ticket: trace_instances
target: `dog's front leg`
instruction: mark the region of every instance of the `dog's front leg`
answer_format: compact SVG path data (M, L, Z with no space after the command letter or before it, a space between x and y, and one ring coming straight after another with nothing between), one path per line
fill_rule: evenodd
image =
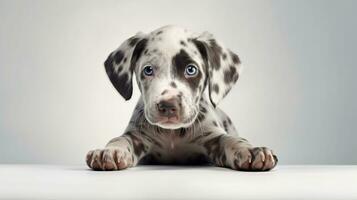
M225 134L215 134L207 138L207 140L203 142L204 147L211 162L217 166L228 167L236 170L253 171L264 171L269 170L275 167L277 163L277 158L269 148L263 147L254 147L246 140L242 138Z
M150 147L150 143L146 140L140 132L132 131L127 131L124 135L115 138L110 141L109 142L104 149L99 149L93 150L88 152L86 159L87 165L91 168L95 170L121 170L130 167L136 166L140 159L146 155Z

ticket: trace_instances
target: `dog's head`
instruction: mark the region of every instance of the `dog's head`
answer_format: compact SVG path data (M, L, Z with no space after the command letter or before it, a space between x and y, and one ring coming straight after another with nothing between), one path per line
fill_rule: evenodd
M209 97L212 104L216 106L221 99L224 98L238 79L240 68L240 60L236 54L220 45L214 37L208 33L197 35L183 28L175 26L166 26L147 34L139 33L125 41L120 47L110 54L105 63L105 69L113 85L126 100L130 99L132 95L132 81L133 73L135 72L138 85L143 97L145 108L144 110L146 119L152 124L165 128L174 129L182 127L187 127L195 121L199 111L200 100L207 85L208 85Z

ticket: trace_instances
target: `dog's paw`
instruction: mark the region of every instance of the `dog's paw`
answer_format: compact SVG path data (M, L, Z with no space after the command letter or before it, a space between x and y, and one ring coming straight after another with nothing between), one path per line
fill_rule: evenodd
M276 165L278 161L277 157L273 154L272 150L269 149L265 147L255 147L253 148L240 148L235 151L233 160L233 164L232 168L237 170L248 171L267 171L273 169Z
M90 151L87 153L86 160L87 165L94 170L120 170L125 169L132 166L133 162L132 154L127 150L120 148L107 148L103 149L99 149Z

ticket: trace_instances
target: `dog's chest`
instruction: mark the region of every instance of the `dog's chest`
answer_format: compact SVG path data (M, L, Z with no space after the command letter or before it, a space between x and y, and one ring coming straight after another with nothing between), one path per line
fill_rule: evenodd
M152 157L157 161L161 163L193 163L203 159L204 155L204 149L200 146L196 144L190 142L190 138L187 136L183 136L179 134L175 133L169 133L165 134L161 134L156 137L158 143L152 147Z

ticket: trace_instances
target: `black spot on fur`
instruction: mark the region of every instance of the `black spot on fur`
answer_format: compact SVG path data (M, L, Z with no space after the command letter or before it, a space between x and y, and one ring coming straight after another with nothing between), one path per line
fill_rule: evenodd
M222 47L218 45L216 41L213 39L209 40L208 42L204 42L196 39L191 40L195 45L200 53L204 61L206 68L206 74L210 77L214 76L213 75L213 70L219 70L221 66L221 61Z
M131 60L131 68L132 72L133 70L136 65L137 60L139 59L142 53L146 47L147 45L148 40L147 39L143 39L139 41L136 46L133 52Z
M179 53L175 55L172 59L172 63L174 67L174 72L180 79L185 81L190 87L192 91L196 91L198 88L198 86L202 77L202 72L198 71L198 74L194 77L190 77L186 78L185 75L185 70L187 65L192 63L196 65L198 64L188 55L188 54L185 50L181 49Z
M180 44L185 47L188 45L182 40L181 39Z
M148 51L148 49L145 49L144 54L147 55Z
M155 34L158 35L159 35L163 33L163 31L159 31Z
M192 42L193 42L193 43L197 48L201 55L201 56L203 59L207 67L208 63L208 54L205 43L201 41L194 39L190 39L187 41Z
M227 56L227 54L225 53L222 54L222 59L225 60L226 60Z
M108 76L113 85L116 89L126 100L130 99L130 98L132 94L132 87L131 83L129 79L129 75L127 73L119 74L122 70L122 66L119 66L118 70L116 73L113 64L113 62L115 58L116 59L118 59L118 56L114 56L114 57L114 59L111 56L109 56L105 62L104 64ZM116 55L122 55L122 53L117 52Z
M185 81L190 87L192 91L196 91L198 88L198 86L202 77L202 72L198 71L198 74L194 77L185 78L185 70L187 65L189 64L193 64L197 65L197 64L188 54L185 50L181 49L179 53L178 53L173 57L172 61L174 68L174 72L180 79Z
M200 123L201 122L205 119L205 114L200 112L197 117L197 119Z
M192 155L191 155L187 158L187 162L186 160L183 164L188 165L197 165L208 164L209 162L209 160L206 155L205 155L201 153L196 153Z
M154 154L159 158L161 158L162 157L161 153L157 152Z
M151 134L148 134L144 131L139 132L141 133L144 138L156 146L160 148L163 148L162 144L154 137L153 138Z
M179 99L181 99L183 95L184 94L180 91L178 95L177 95Z
M124 135L129 137L131 140L131 142L133 146L135 155L139 157L141 154L147 152L147 147L145 147L145 146L142 139L135 134L131 132L128 132L124 134Z
M216 40L212 39L210 41L210 61L212 65L213 68L217 70L221 67L221 60L220 60L222 52L222 47L221 47L217 44Z
M203 136L206 137L212 134L212 132L205 132L204 131Z
M124 66L120 65L117 70L118 75L121 71L122 71L123 67Z
M136 65L136 61L137 61L146 45L147 40L143 39L139 41L139 38L135 37L133 37L129 39L129 45L130 45L135 48L131 59L130 66L128 72L123 73L119 74L119 72L121 72L123 67L119 67L117 72L115 69L114 64L119 64L122 60L124 57L124 53L121 51L117 51L114 55L110 55L104 63L107 74L113 85L117 90L124 98L125 100L129 100L131 98L132 94L132 80L131 76L133 72L133 70ZM134 46L136 43L135 47Z
M223 126L225 131L228 132L228 126L227 121L223 121Z
M128 41L130 46L132 47L135 46L140 39L141 38L139 38L135 36L132 37L128 39L130 41Z
M148 164L153 165L159 164L159 163L156 156L151 153L146 155L139 161L139 164L144 164L144 165Z
M202 135L198 135L198 136L194 138L189 142L192 143L196 143L203 138L205 137Z
M177 88L177 86L175 82L171 82L170 85L171 87L176 88Z
M161 94L161 95L165 95L168 91L169 90L164 90Z
M143 72L141 72L140 75L140 79L143 80L146 78Z
M240 64L241 62L237 54L236 54L231 51L229 51L230 54L232 58L233 63L236 64Z
M207 151L207 154L212 156L215 157L219 156L221 153L225 153L221 151L221 148L220 141L223 136L224 135L220 135L215 137L211 139L210 139L204 143L204 146Z
M112 139L108 142L108 144L120 141L122 138L120 137L116 137Z
M227 84L232 82L236 82L239 76L235 67L234 66L230 66L228 70L224 71L224 82Z
M147 91L149 87L149 85L148 84L144 84L144 90Z
M218 84L213 84L213 88L212 88L215 93L216 91L217 95L219 92L219 88Z
M201 112L206 113L207 113L207 109L203 106L201 106L200 109Z
M227 157L226 159L226 154L224 153L222 153L221 160L222 165L226 165Z
M218 125L216 121L214 121L212 122L214 126L218 127Z
M119 51L115 53L114 58L115 63L118 64L121 62L124 56L124 53L121 51Z
M185 128L181 128L180 130L179 137L181 137L181 138L185 136L187 133L186 129Z

